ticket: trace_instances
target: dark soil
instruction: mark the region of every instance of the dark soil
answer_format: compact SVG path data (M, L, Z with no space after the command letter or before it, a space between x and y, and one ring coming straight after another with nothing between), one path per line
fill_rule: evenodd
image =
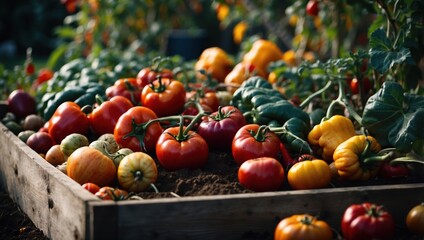
M232 159L230 153L217 153L211 152L207 164L201 169L190 170L186 169L175 171L165 171L158 163L158 178L155 184L160 193L155 193L153 188L137 195L143 198L159 198L193 196L216 195L221 195L253 192L240 185L237 179L237 173L238 167Z
M6 192L0 190L0 239L9 240L21 239L36 240L45 240L49 239L43 234L43 232L36 228L29 218L19 208L12 200Z

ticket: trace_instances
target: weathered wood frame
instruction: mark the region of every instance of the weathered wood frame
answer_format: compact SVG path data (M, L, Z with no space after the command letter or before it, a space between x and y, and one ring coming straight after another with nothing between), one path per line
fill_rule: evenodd
M0 183L10 196L41 230L51 239L220 239L241 239L251 232L271 236L279 220L292 214L310 213L328 222L333 228L338 229L343 211L349 204L369 201L382 204L393 214L401 231L404 227L405 215L411 207L424 200L424 183L323 189L315 190L288 191L246 194L141 200L115 202L111 201L102 201L83 189L75 182L45 161L5 127L0 124Z

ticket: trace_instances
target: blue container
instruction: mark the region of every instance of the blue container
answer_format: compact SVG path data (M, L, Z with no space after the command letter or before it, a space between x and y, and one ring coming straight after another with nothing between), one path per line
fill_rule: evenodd
M166 55L171 56L175 55L179 55L185 59L183 60L193 60L198 58L202 52L206 47L207 34L205 30L201 29L189 29L185 30L172 30L169 34L167 39L166 50Z

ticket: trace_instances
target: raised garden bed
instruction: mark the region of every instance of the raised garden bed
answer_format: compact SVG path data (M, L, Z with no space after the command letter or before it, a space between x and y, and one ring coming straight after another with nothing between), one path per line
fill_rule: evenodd
M272 239L274 228L281 218L298 213L310 213L328 222L335 230L339 229L341 215L349 204L370 201L384 205L393 215L397 223L397 233L400 238L409 239L404 224L404 219L408 210L424 199L424 181L417 179L399 180L388 182L375 182L374 185L363 186L343 183L327 189L293 191L286 187L282 191L261 193L255 193L244 190L238 184L230 181L216 180L217 184L221 184L222 189L203 188L203 193L195 193L183 188L184 183L180 181L179 191L168 189L158 179L158 186L164 193L155 196L151 193L145 193L142 200L115 201L102 201L93 195L48 163L15 136L4 126L0 124L0 182L11 197L45 235L51 239L209 239ZM227 170L232 171L233 165L224 163L217 158L212 164L227 165ZM223 173L209 171L207 166L202 174L218 175ZM202 182L194 181L186 172L188 181L201 186ZM168 180L177 182L175 173L170 175ZM234 189L225 188L232 184Z

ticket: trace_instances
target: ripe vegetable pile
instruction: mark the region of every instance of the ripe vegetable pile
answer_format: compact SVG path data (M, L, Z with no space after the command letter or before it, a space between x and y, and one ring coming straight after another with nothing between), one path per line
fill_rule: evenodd
M288 70L282 52L270 41L261 39L256 42L242 60L229 71L227 67L233 63L221 48L207 49L191 69L173 66L177 63L167 58L154 58L149 66L123 72L92 70L79 59L66 64L49 79L39 84L32 92L18 89L10 93L2 119L2 123L50 163L95 195L104 200L123 200L162 197L177 197L193 195L314 189L354 185L380 184L384 179L388 182L414 182L423 180L423 152L424 96L408 92L396 81L384 81L379 88L369 89L365 106L359 106L351 100L360 93L346 87L346 72L338 72L343 75L324 80L332 62L326 65L306 64L303 69L310 69L310 77L317 73L316 68L325 68L312 84L316 92L302 98L302 93L287 92L283 84L296 79L287 79L283 74L294 69ZM278 226L282 228L293 224L314 224L315 218L308 216L295 216L290 221ZM223 189L213 192L201 185L209 178ZM276 68L271 72L269 65L280 63L286 71ZM326 237L332 233L327 230L319 234ZM203 191L192 192L196 184ZM167 188L167 183L174 184L174 189ZM184 182L183 174L191 176ZM219 58L206 57L215 53ZM342 232L346 236L354 233Z

